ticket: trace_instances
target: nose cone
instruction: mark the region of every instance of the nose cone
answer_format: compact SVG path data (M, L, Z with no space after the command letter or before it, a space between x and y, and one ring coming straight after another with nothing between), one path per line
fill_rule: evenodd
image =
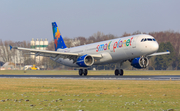
M159 47L159 44L157 42L153 42L155 43L152 43L151 48L153 52L154 52L158 51Z

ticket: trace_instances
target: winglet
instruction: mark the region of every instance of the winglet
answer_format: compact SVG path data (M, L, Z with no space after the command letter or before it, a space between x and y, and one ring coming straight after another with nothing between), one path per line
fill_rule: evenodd
M10 50L13 48L10 44L9 47L10 45Z

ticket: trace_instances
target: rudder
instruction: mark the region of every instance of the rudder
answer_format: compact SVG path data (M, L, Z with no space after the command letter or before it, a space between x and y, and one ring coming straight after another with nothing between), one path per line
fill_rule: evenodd
M55 51L57 51L57 49L60 49L58 48L63 49L67 48L61 35L57 25L56 22L52 22L52 26L54 41Z

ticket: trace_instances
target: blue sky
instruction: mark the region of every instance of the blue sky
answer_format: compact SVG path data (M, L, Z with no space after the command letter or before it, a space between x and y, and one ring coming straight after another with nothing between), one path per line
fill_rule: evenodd
M21 41L25 40L29 41L33 38L47 38L51 41L53 39L52 35L52 31L51 22L56 21L59 27L61 33L63 37L74 38L80 36L88 37L99 31L105 34L112 34L117 36L121 36L125 32L132 33L138 30L142 32L162 31L171 30L175 31L180 32L180 5L179 7L180 1L178 0L110 0L49 0L0 0L0 39L4 40Z

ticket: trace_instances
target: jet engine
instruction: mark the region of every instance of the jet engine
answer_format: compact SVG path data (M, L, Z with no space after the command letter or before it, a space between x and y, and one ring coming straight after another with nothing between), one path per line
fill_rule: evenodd
M139 58L135 58L131 60L131 65L136 68L141 69L142 68L146 68L148 66L149 62L148 58L146 57L137 57Z
M76 63L81 67L88 67L93 65L94 63L94 58L92 56L85 54L87 55L85 55L78 57L77 62Z

